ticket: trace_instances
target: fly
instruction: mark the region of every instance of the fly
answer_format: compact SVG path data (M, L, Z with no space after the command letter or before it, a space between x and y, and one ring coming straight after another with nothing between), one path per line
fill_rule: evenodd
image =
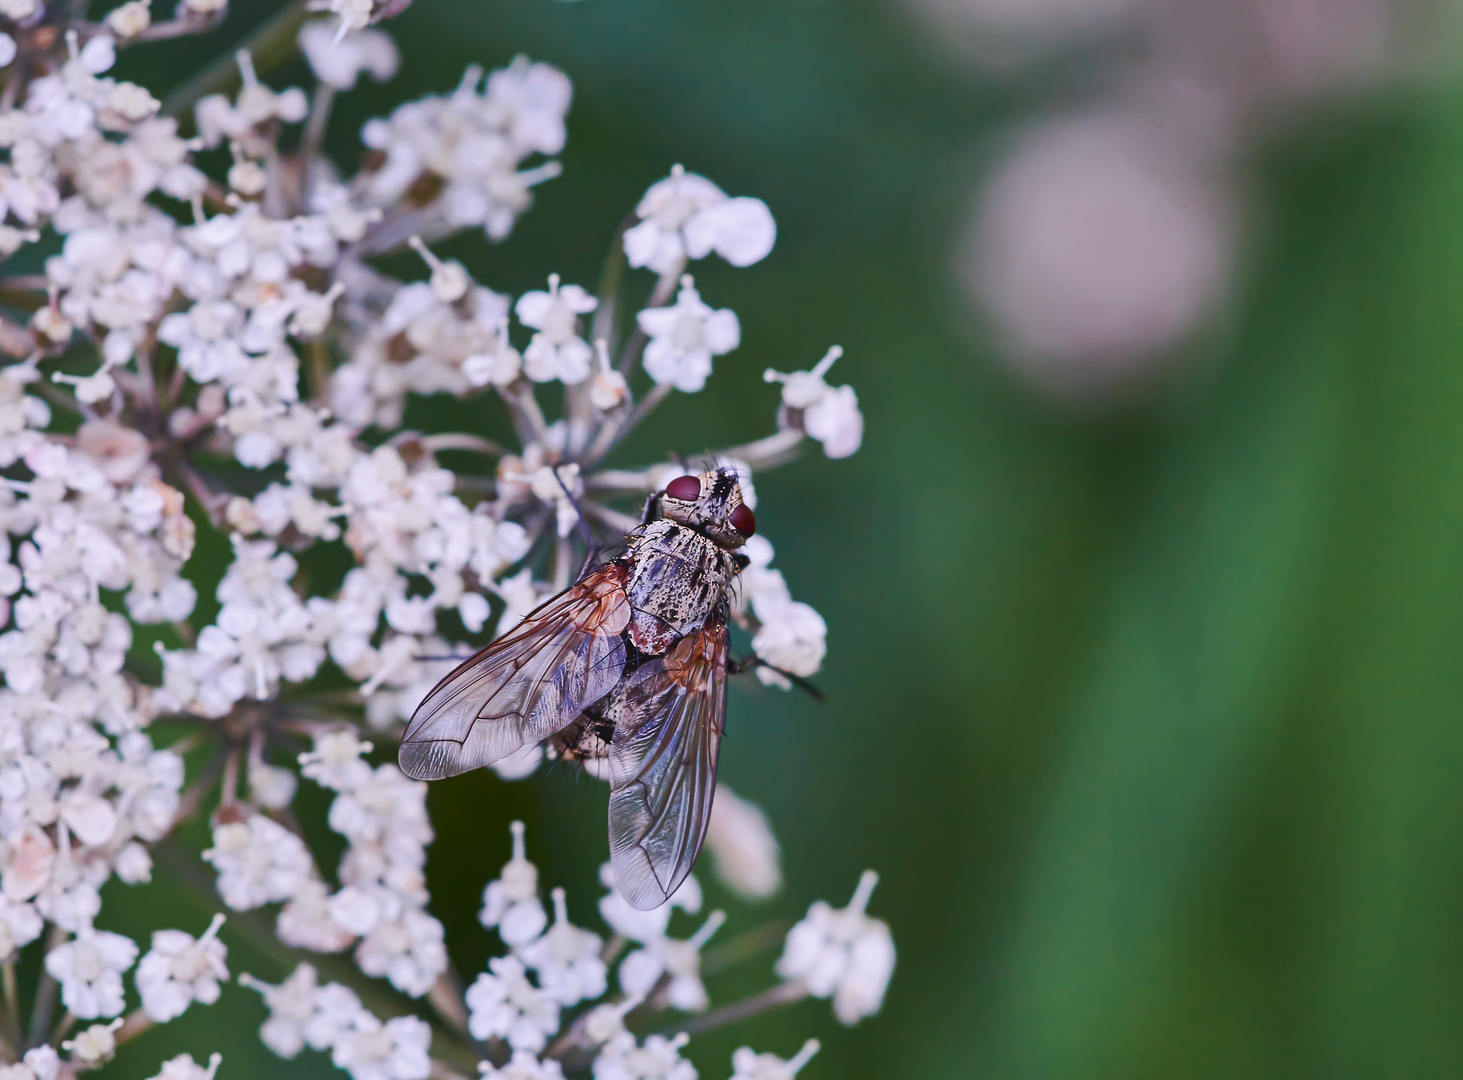
M565 758L602 760L610 784L609 841L617 888L636 909L648 910L664 904L689 874L707 833L725 717L727 675L744 667L729 660L729 590L749 559L738 550L755 531L754 513L744 505L735 469L719 468L675 479L648 501L644 523L627 535L625 554L584 574L577 582L530 613L517 627L460 665L428 694L406 727L398 757L403 772L417 780L441 779L494 763L530 744L546 740Z

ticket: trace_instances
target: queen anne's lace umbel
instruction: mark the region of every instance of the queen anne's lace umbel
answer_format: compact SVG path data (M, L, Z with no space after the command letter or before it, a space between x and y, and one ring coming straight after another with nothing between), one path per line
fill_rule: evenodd
M215 1001L231 973L223 933L241 933L217 914L202 933L161 927L147 947L100 926L102 885L151 880L151 846L194 815L209 815L218 903L233 911L268 914L279 943L305 953L350 953L352 978L324 983L307 961L276 985L240 974L264 999L263 1043L283 1058L316 1051L357 1080L418 1080L471 1074L520 1080L694 1078L685 1035L641 1034L662 1010L703 1013L698 1028L806 996L829 997L846 1024L878 1010L895 959L886 926L865 913L872 877L842 912L817 903L788 937L777 984L757 999L712 1012L706 979L742 952L712 958L723 911L707 913L694 877L659 911L635 911L602 873L601 931L575 925L564 889L544 890L517 822L510 860L485 890L480 920L507 950L472 980L453 973L424 870L433 833L424 790L389 759L403 723L450 665L570 583L588 548L612 543L638 522L641 503L689 466L678 459L634 469L607 465L622 440L673 392L702 392L717 362L737 363L738 316L702 298L687 266L711 255L742 268L769 255L777 233L768 207L676 166L638 202L600 294L556 276L517 298L483 284L429 246L463 229L505 239L541 184L558 176L572 87L556 68L522 59L366 123L364 167L346 176L319 150L334 99L366 77L389 80L401 62L391 37L371 25L405 6L402 0L322 0L297 38L318 85L272 88L248 51L234 57L241 88L193 102L187 138L147 88L109 76L119 49L216 26L225 0L186 0L158 23L147 0L131 0L90 22L75 4L6 0L0 7L0 259L45 251L43 274L10 273L0 287L0 594L0 962L5 968L0 1057L7 1080L51 1080L105 1063L138 1032ZM863 427L854 390L825 381L838 349L810 370L784 376L774 432L709 457L738 471L750 507L754 476L815 441L834 459L857 451ZM792 596L765 537L753 537L732 613L776 686L816 674L827 648L824 619ZM762 811L724 791L706 844L730 893L757 900L780 887L779 849ZM434 395L474 400L515 435L512 447L472 432L403 430L409 400ZM328 793L339 863L325 867L294 812L301 779ZM817 1050L812 1041L792 1059L738 1050L737 1078L790 1078ZM157 1080L211 1080L220 1065L183 1056L162 1064ZM414 249L425 280L404 283L382 273L375 257ZM533 745L493 766L505 780L532 775L547 756ZM432 1008L381 1017L376 979ZM625 266L657 275L640 310L633 308ZM16 986L16 957L27 948L42 954L35 984ZM332 581L322 549L352 564Z

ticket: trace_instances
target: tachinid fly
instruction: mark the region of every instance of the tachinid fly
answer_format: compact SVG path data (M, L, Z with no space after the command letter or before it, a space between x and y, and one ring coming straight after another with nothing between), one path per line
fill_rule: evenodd
M729 669L728 589L749 560L737 551L755 530L755 518L743 502L735 470L718 468L696 475L680 476L647 503L646 521L627 536L625 554L587 573L442 680L418 707L404 733L398 760L405 773L415 779L437 780L496 762L533 742L549 739L561 757L603 758L610 783L609 840L617 888L636 909L652 909L666 902L690 872L706 834L714 791Z

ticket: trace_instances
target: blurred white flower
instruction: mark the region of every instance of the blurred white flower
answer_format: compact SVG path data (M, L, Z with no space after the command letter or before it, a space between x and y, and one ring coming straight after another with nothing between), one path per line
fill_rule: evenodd
M12 957L15 951L39 937L43 927L43 920L32 903L12 901L0 891L0 958Z
M1192 330L1217 301L1227 275L1231 255L1225 195L1209 168L1134 116L1108 111L1039 124L1027 132L987 184L966 252L968 280L988 312L1019 372L1044 386L1080 393L1110 389L1142 375L1163 352Z
M347 1035L362 1028L376 1028L380 1024L365 1008L352 990L338 983L329 983L314 992L314 1014L304 1021L302 1030L306 1042L312 1049L325 1050L333 1048Z
M26 1051L21 1062L5 1066L0 1066L0 1077L4 1080L56 1080L60 1073L61 1064L57 1052L48 1045L43 1045Z
M533 986L527 977L525 966L515 955L489 960L489 972L480 974L464 995L469 1012L469 1031L475 1039L502 1038L515 1050L540 1051L559 1026L560 1004L545 991Z
M150 1080L213 1080L222 1059L220 1054L215 1053L210 1056L207 1066L201 1066L188 1054L179 1055L165 1062L160 1072Z
M258 81L250 53L241 49L235 57L244 84L234 103L219 95L210 95L199 100L194 109L199 135L207 146L214 146L227 139L237 142L250 156L263 156L270 144L257 132L261 127L274 120L295 123L305 119L308 107L306 97L300 89L293 87L278 93Z
M302 840L288 829L257 812L243 821L215 825L213 847L203 852L203 858L212 863L219 872L218 890L225 903L234 910L245 911L270 903L291 899L314 874L314 863Z
M786 686L786 681L778 671L805 677L817 672L826 653L826 623L816 610L802 602L787 600L781 603L765 602L757 605L756 610L761 624L753 639L753 648L757 655L772 667L760 666L757 670L759 679L770 685Z
M509 344L507 319L499 323L496 333L487 343L488 347L465 357L461 366L462 374L471 386L480 387L489 385L506 386L512 383L522 371L522 356Z
M253 802L266 809L278 810L288 806L292 801L298 785L298 779L295 774L286 769L273 766L260 762L251 762L247 773L250 795Z
M687 258L700 259L714 252L738 268L751 265L768 256L776 240L776 225L764 201L749 197L731 198L709 180L676 165L670 177L651 186L635 209L641 222L624 232L624 248L630 266L645 267L663 274L677 272Z
M306 1027L317 1014L317 977L315 969L308 964L301 963L283 983L277 986L264 983L245 972L238 977L238 982L261 993L270 1012L269 1017L261 1028L260 1035L264 1044L281 1057L294 1058L306 1045Z
M524 837L525 829L521 820L510 823L512 854L509 862L505 863L498 878L486 885L479 920L485 927L497 929L500 937L511 949L522 946L537 938L548 924L548 918L538 894L538 872L536 867L526 859Z
M599 935L572 925L568 920L565 891L557 887L551 893L555 911L555 921L544 934L517 950L517 954L528 969L537 975L539 986L563 1007L600 997L607 988L607 967L600 955L603 943Z
M138 954L138 945L120 934L84 928L78 931L74 939L51 950L45 958L46 972L60 984L62 1001L68 1011L82 1020L119 1015L124 1007L124 994L121 973L131 967Z
M534 381L541 382L557 379L567 384L577 384L589 376L593 353L589 345L579 334L579 316L594 311L599 302L578 285L561 285L558 274L550 274L548 291L530 291L520 297L514 309L520 323L537 331L522 355L525 374Z
M700 951L726 918L723 911L714 911L699 930L690 938L683 941L665 937L655 937L627 956L621 964L618 975L622 990L629 996L647 996L666 978L663 993L668 1004L683 1011L697 1012L707 1009L709 999L700 978Z
M799 412L803 430L821 443L829 458L847 457L856 452L862 442L863 422L856 394L851 386L830 387L822 378L844 351L834 345L811 371L785 374L769 369L763 373L767 382L783 383L782 401L785 408Z
M358 936L334 920L331 915L330 897L324 882L313 880L305 883L292 899L282 907L276 922L276 934L283 943L293 947L328 953L346 949Z
M129 0L108 13L105 21L108 29L119 38L133 38L151 25L150 0Z
M514 1050L508 1062L500 1067L496 1067L490 1062L480 1062L479 1071L484 1080L563 1080L564 1075L560 1063L552 1058L541 1060L531 1051Z
M339 1068L346 1070L354 1080L426 1080L432 1070L428 1050L431 1040L431 1029L425 1021L413 1016L396 1017L383 1024L373 1016L365 1014L363 1024L342 1033L333 1045L331 1060Z
M723 783L718 783L704 845L714 859L717 874L725 884L744 897L762 899L772 895L781 887L780 847L761 808L741 798Z
M810 1038L793 1058L785 1060L771 1053L757 1053L749 1047L742 1047L735 1051L732 1058L734 1072L730 1080L792 1080L802 1068L820 1050L820 1042Z
M341 37L324 21L310 21L301 28L298 38L299 46L319 81L344 92L353 89L362 73L369 73L376 82L384 82L395 76L400 63L399 53L390 36L378 30L356 30Z
M847 1026L879 1011L895 964L895 949L886 923L868 916L865 910L878 879L873 871L865 871L849 906L837 910L820 900L810 907L807 916L789 931L783 953L775 968L783 979L801 981L815 998L833 998L834 1015Z
M433 987L446 969L447 961L442 924L437 919L416 908L403 905L399 915L380 919L363 937L357 949L356 959L362 971L368 975L387 978L396 988L413 997L423 996Z
M221 914L214 917L205 933L198 940L180 930L156 931L152 936L152 947L137 965L136 982L144 1010L153 1021L164 1022L180 1016L194 1000L210 1005L219 998L219 982L229 977L225 961L227 948L216 938L225 918Z
M702 389L712 370L712 358L735 349L740 342L740 327L735 313L727 309L714 310L702 301L690 275L683 275L675 304L642 310L637 316L638 327L650 339L645 348L643 362L647 374L657 383L670 385L684 392L695 392Z
M87 1027L72 1039L61 1043L61 1049L69 1053L73 1061L85 1066L96 1066L104 1063L114 1056L116 1048L116 1033L125 1022L119 1017L106 1024L98 1024Z
M77 449L97 464L108 481L118 486L134 480L151 459L151 447L146 437L137 431L107 420L91 420L81 425L76 434Z
M593 1070L594 1080L696 1080L697 1072L693 1065L679 1054L690 1038L683 1033L670 1038L659 1035L648 1035L643 1044L637 1045L636 1040L627 1033L610 1041L594 1061Z

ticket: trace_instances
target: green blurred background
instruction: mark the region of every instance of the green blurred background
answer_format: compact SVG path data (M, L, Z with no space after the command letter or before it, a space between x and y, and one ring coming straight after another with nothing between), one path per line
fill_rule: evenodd
M742 317L743 347L720 361L709 392L675 398L623 453L622 464L729 444L767 431L777 401L761 370L807 368L834 341L847 349L833 375L856 386L868 423L862 451L837 463L815 451L794 467L758 478L760 523L794 592L828 618L827 705L742 683L732 696L722 778L767 810L783 845L787 886L765 906L727 902L734 931L798 917L815 897L843 904L866 866L882 874L871 911L891 924L900 958L883 1014L845 1032L816 1001L699 1039L690 1049L703 1077L727 1076L734 1046L791 1054L809 1034L825 1045L804 1076L812 1078L1435 1077L1463 1074L1463 308L1463 86L1444 73L1300 118L1247 152L1241 266L1227 314L1181 355L1189 373L1119 408L1075 410L1028 390L997 364L951 268L957 238L993 148L1018 119L1066 91L1061 61L1020 80L990 78L934 57L906 14L890 3L820 0L419 0L391 29L404 50L402 75L344 99L332 144L341 162L355 162L358 122L412 95L451 88L469 62L498 67L520 51L562 67L576 82L565 170L502 246L468 236L446 246L487 284L517 294L554 272L592 286L616 224L673 162L769 203L781 228L773 256L748 271L710 261L695 268L703 295ZM605 843L600 791L556 773L513 785L482 773L434 786L430 883L458 970L480 971L493 939L474 921L480 890L508 855L508 819L521 815L546 883L566 885L574 917L591 925ZM222 1003L140 1038L107 1075L146 1077L168 1053L224 1051L223 1078L333 1074L319 1054L280 1063L257 1042L258 995L230 986ZM111 886L103 921L135 933L169 924L201 930L215 902L188 891L203 875L195 831L144 890ZM239 3L221 35L128 58L162 87L269 16L273 5ZM277 981L296 959L267 950L246 917L230 917L230 967ZM767 985L773 950L709 981L721 1003ZM303 81L298 65L270 77Z

